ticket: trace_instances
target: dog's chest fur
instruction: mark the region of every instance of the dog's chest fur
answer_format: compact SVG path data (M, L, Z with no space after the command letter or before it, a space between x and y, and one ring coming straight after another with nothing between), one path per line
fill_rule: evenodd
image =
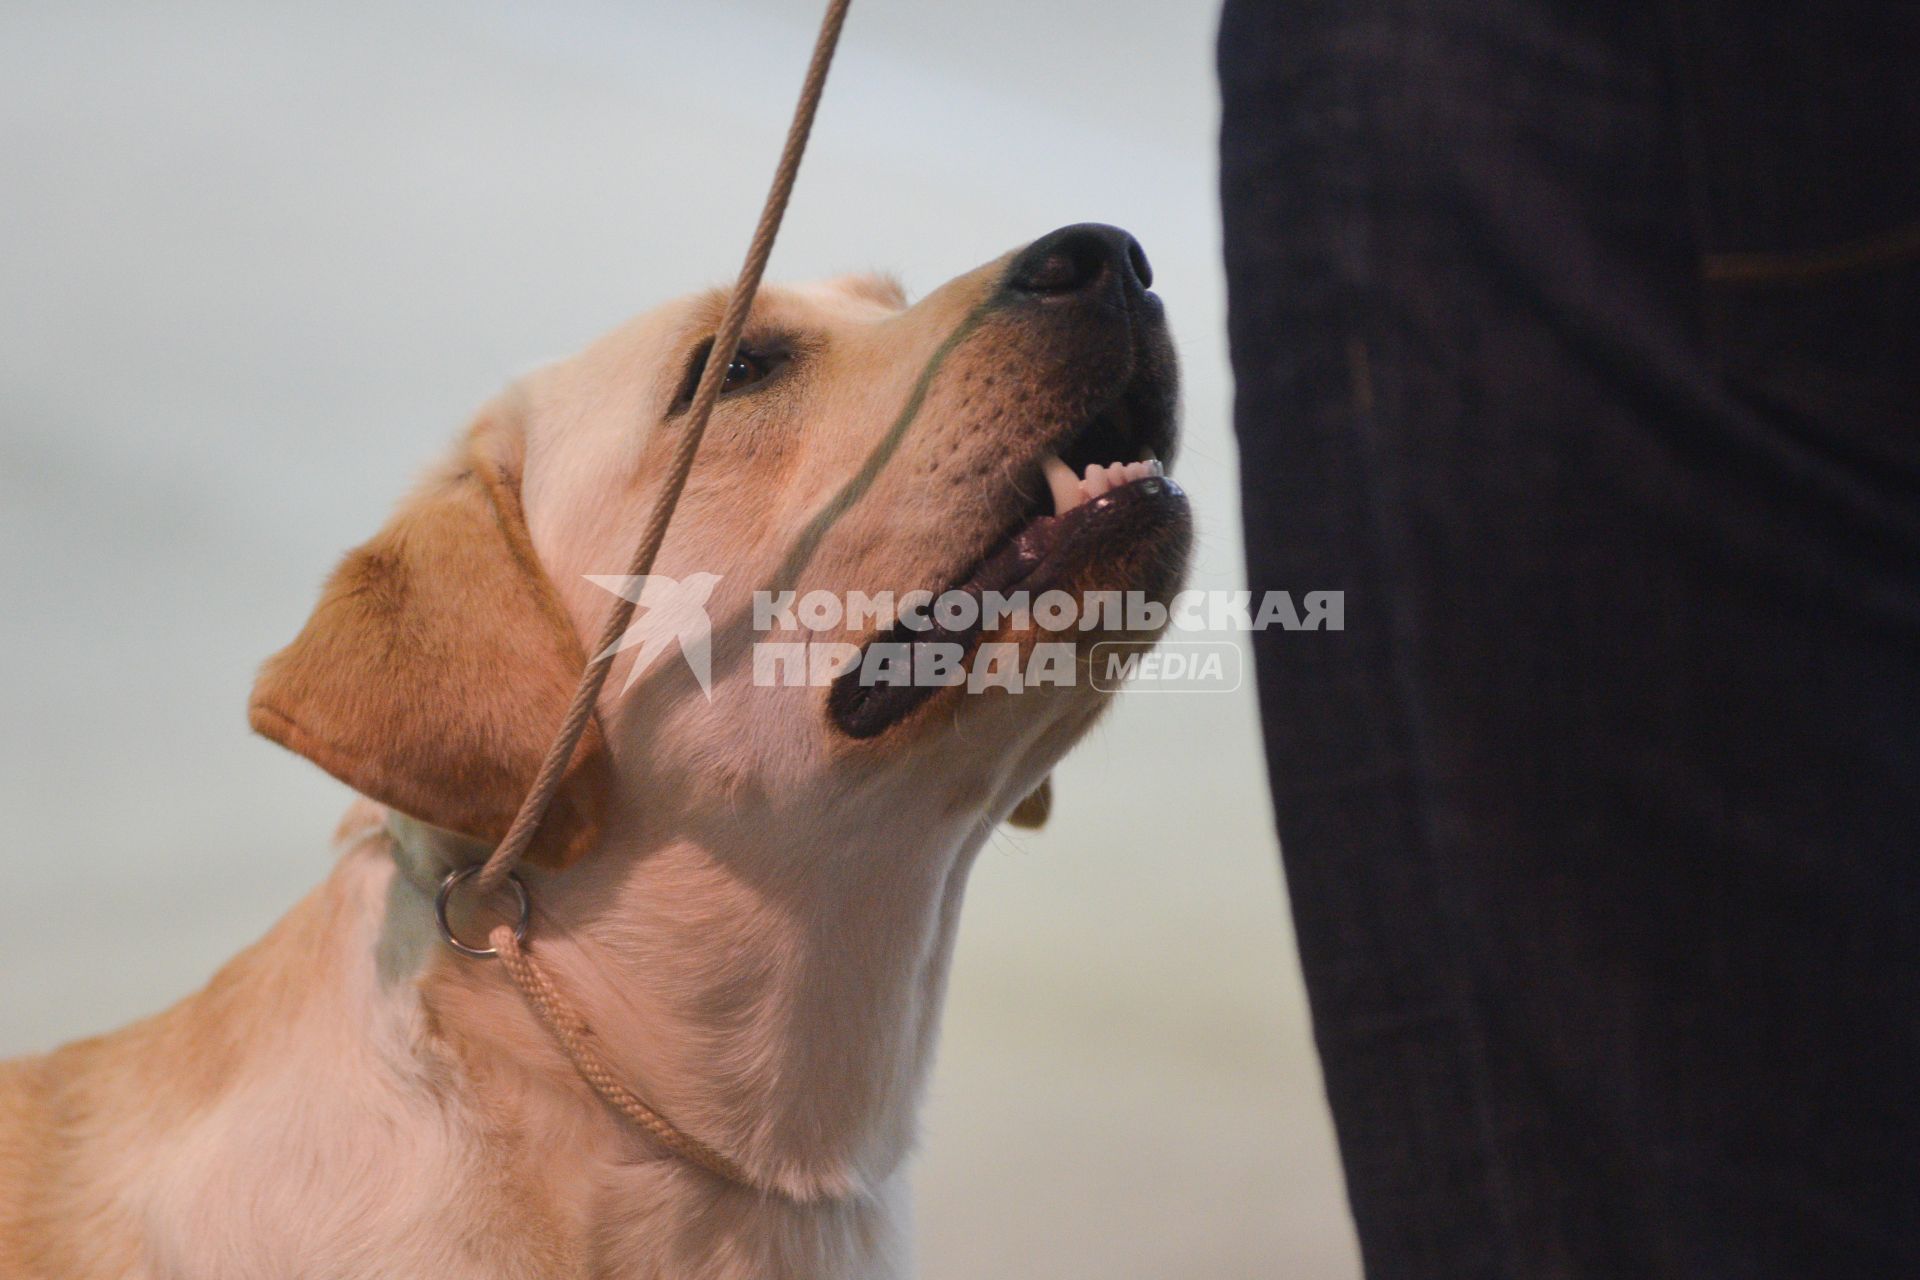
M437 939L394 937L392 899L405 896L382 840L349 852L332 877L194 998L124 1031L0 1068L0 1110L19 1112L0 1157L0 1274L40 1280L247 1280L262 1276L432 1276L446 1280L659 1277L693 1280L885 1278L906 1273L904 1174L862 1194L808 1205L726 1186L657 1151L610 1116L549 1048L506 1028L508 1055L441 1027L434 984L420 982L411 959ZM508 1059L528 1053L532 1072Z

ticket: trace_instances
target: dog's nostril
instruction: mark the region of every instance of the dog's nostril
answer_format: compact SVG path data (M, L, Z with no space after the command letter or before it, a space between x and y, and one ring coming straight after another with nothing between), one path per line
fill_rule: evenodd
M1129 235L1127 241L1127 259L1134 275L1142 287L1151 287L1153 280L1152 268L1139 242Z
M1034 242L1014 260L1008 272L1007 286L1014 291L1039 296L1058 296L1087 292L1107 281L1116 281L1124 288L1145 288L1151 281L1151 270L1137 240L1120 229L1100 224L1081 224L1056 230Z

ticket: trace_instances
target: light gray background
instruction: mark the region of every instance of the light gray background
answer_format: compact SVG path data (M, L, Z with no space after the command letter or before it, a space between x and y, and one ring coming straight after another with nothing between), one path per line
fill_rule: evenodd
M671 295L731 279L759 203L818 15L812 3L341 4L286 13L251 4L10 6L0 17L0 760L0 1053L35 1051L155 1009L193 988L325 873L328 833L347 796L314 768L246 734L242 709L254 665L293 634L337 554L370 532L413 475L508 377ZM1060 771L1051 829L997 838L975 872L918 1173L924 1275L942 1278L1352 1277L1357 1269L1282 899L1250 692L1130 696ZM1241 586L1214 189L1210 6L1103 2L863 3L853 15L772 274L779 279L887 267L919 292L1062 223L1094 218L1128 226L1148 248L1185 357L1188 436L1180 471L1202 521L1196 586Z

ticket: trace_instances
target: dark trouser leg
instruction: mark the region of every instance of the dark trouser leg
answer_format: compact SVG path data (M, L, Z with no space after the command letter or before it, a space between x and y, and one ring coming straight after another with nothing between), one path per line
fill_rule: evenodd
M1232 3L1221 31L1223 202L1250 571L1255 589L1345 589L1345 632L1262 632L1256 647L1272 783L1315 1024L1369 1274L1396 1277L1884 1276L1920 1274L1920 258L1920 10L1845 2L1776 14L1759 5L1355 0Z

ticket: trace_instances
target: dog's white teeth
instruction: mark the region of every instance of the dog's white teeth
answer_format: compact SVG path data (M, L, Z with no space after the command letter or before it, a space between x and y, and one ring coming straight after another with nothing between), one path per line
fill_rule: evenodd
M1043 460L1042 467L1053 500L1054 516L1064 515L1085 500L1080 481L1071 468L1056 454L1049 453Z
M1086 467L1082 476L1076 477L1072 469L1056 454L1050 453L1043 458L1041 466L1052 497L1055 516L1063 515L1077 507L1134 481L1164 475L1164 467L1150 455L1146 460L1105 465L1091 464Z

